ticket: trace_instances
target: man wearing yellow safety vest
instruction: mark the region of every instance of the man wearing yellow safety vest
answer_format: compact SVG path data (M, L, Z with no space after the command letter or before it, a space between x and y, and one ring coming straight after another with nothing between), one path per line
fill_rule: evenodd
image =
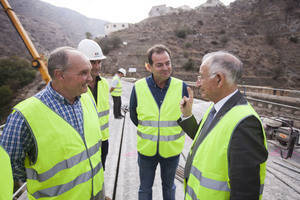
M109 144L108 140L109 136L109 108L110 110L109 101L109 86L108 82L105 78L100 76L101 66L102 60L107 58L103 55L101 47L95 41L88 39L84 39L79 42L78 49L80 51L88 57L92 66L91 74L93 80L89 84L88 94L93 98L97 106L98 114L100 125L99 127L101 131L102 139L101 153L103 168L105 171L105 164L108 151Z
M14 177L15 181L27 181L27 193L29 200L40 199L54 199L58 200L73 199L88 200L92 199L97 200L104 200L104 191L103 184L104 180L103 169L101 161L101 137L97 109L91 97L87 93L87 84L92 80L91 73L91 65L87 57L77 50L70 47L62 47L53 51L50 55L48 62L48 70L52 80L42 91L16 105L11 115L9 116L0 139L0 143L10 155Z
M10 158L9 157L5 150L0 145L0 179L1 177L0 186L0 200L11 200L13 197L13 189L14 185L12 173Z
M115 75L112 80L110 91L111 95L113 99L113 108L114 118L119 119L120 119L123 117L124 117L121 113L121 107L122 101L121 103L122 87L121 78L125 76L126 76L126 71L124 68L120 68Z
M148 77L144 78L136 82L132 90L130 101L130 116L132 121L137 127L137 140L138 160L140 180L140 185L138 195L139 200L152 200L152 189L156 168L160 162L163 196L163 200L175 200L175 193L176 187L174 183L175 175L179 160L179 156L183 148L185 140L185 134L177 123L177 119L181 116L179 104L183 96L188 96L186 83L176 78L170 77L172 70L170 51L163 45L155 45L148 50L147 54L149 63L146 64L147 70L153 73Z
M193 94L192 90L188 88L189 96L182 99L181 104L182 118L177 121L183 129L194 141L188 156L184 172L185 186L185 200L210 200L214 199L221 200L257 200L262 198L265 177L266 175L266 161L268 156L265 133L260 119L258 115L252 107L238 90L237 83L242 75L242 62L235 56L226 52L219 51L207 54L203 58L200 68L197 83L200 88L201 96L213 102L205 114L199 125L192 114Z

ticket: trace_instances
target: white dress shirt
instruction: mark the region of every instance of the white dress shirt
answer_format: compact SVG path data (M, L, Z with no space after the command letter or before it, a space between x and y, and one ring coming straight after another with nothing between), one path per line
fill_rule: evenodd
M225 97L219 101L215 104L214 103L214 107L216 111L217 112L213 115L215 116L222 107L234 94L238 92L238 89L236 89L236 90ZM192 115L187 117L184 117L182 114L181 116L181 120L183 121L190 118Z

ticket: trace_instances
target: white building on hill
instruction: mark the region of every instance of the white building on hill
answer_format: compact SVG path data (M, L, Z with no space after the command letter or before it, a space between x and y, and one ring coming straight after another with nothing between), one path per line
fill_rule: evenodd
M104 31L105 35L108 35L109 33L117 31L128 28L129 27L129 23L107 23L104 28Z
M219 0L207 0L206 3L201 4L200 7L211 7L222 6L226 6Z
M148 17L152 17L164 15L171 12L172 10L172 8L170 7L168 7L164 4L162 5L153 6L150 11L148 15L150 16Z
M189 6L185 5L177 8L169 7L164 4L162 5L153 6L150 11L148 15L150 17L160 16L172 13L177 13L181 11L193 10Z

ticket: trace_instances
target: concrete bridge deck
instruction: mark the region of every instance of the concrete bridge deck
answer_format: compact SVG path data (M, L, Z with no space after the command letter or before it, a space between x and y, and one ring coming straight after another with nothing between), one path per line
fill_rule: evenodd
M287 161L282 160L280 157L279 149L271 143L268 144L269 152L269 158L267 162L267 173L264 190L263 199L266 200L300 200L300 153L299 149L295 151L292 158ZM125 119L123 139L120 161L119 175L117 181L117 186L115 192L115 200L137 200L138 198L139 177L137 160L136 139L136 128L129 118L129 113L127 113ZM106 164L105 179L105 183L106 195L112 198L115 185L116 175L122 130L123 119L113 119L112 109L110 111L110 128L109 151ZM158 165L153 188L153 200L162 200L162 193L160 177L160 169ZM193 112L198 119L198 121L210 104L211 103L195 99L194 103ZM124 90L122 97L123 104L128 104L133 83L122 81ZM183 186L181 182L175 179L175 182L177 187L176 194L176 199L180 200L184 199ZM189 151L192 141L190 138L186 137L185 147L182 154L186 156ZM183 156L181 156L179 166L184 167L185 163ZM27 199L25 194L18 199L23 200ZM111 106L112 107L112 100L110 100Z

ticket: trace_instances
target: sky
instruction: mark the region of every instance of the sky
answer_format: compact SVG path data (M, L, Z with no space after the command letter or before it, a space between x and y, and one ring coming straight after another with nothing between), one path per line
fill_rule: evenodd
M105 0L107 1L101 0L41 0L56 6L68 8L76 11L90 18L102 19L114 23L135 23L139 22L148 17L148 14L152 7L155 6L164 4L175 8L183 5L187 5L194 8L206 2L206 0ZM226 5L228 5L235 0L220 0Z

